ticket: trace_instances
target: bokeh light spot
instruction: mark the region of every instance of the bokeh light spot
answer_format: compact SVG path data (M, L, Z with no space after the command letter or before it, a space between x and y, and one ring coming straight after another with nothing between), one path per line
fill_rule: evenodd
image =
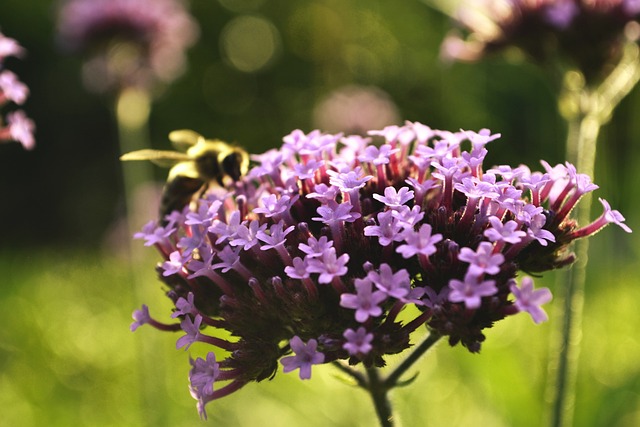
M224 57L233 67L241 71L249 73L256 72L271 64L279 53L281 48L281 39L278 31L272 23L264 18L256 16L240 16L229 22L222 31L221 40L221 47Z

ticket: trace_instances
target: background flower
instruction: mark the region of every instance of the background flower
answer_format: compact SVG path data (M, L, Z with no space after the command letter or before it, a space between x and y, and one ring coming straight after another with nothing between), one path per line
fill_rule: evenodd
M87 54L88 58L83 73L87 87L100 92L110 89L131 86L150 86L155 81L169 82L185 71L185 50L196 41L198 34L198 26L186 10L181 0L67 0L60 9L58 20L58 34L61 45L70 51Z
M584 74L589 82L601 80L619 59L624 42L629 39L637 42L640 11L635 1L623 0L537 0L471 0L461 2L455 19L465 35L456 30L452 31L443 43L441 54L447 60L474 61L490 53L516 48L546 67L556 62L576 68Z

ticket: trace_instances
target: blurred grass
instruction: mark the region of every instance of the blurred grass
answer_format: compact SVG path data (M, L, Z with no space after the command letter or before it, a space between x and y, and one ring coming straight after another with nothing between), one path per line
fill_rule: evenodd
M0 253L0 269L4 274L0 310L5 313L4 326L0 331L0 426L183 426L200 425L194 402L187 391L188 354L175 348L176 335L143 327L135 333L129 332L130 313L144 302L159 319L168 319L170 305L154 275L153 260L146 261L142 275L143 287L132 287L129 265L121 259L99 253L42 251ZM452 348L442 342L420 362L418 379L408 387L395 390L392 396L402 426L540 426L545 416L544 392L551 330L556 326L555 314L550 322L537 326L524 314L502 321L487 333L487 340L480 355L472 355L460 347ZM600 256L621 232L610 230L595 237L595 261L591 266L585 312L583 345L578 384L576 426L640 426L640 351L637 266ZM366 393L346 383L337 371L326 365L315 370L312 380L303 382L294 375L278 374L274 380L250 384L230 397L208 404L209 424L223 426L250 426L268 423L274 426L375 426L374 414ZM537 283L553 287L553 274ZM397 363L398 357L389 359L390 364Z

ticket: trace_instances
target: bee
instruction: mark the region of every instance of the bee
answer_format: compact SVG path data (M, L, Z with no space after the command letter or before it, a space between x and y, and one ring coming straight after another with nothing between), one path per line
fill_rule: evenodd
M247 152L239 147L231 145L220 140L205 139L203 136L192 130L177 130L169 133L169 139L178 151L144 149L127 153L121 156L119 160L128 161L148 160L159 166L171 168L163 191L160 208L160 217L163 221L165 216L176 210L181 210L192 201L194 194L204 192L210 183L214 182L221 186L227 186L237 181L248 172L249 156Z

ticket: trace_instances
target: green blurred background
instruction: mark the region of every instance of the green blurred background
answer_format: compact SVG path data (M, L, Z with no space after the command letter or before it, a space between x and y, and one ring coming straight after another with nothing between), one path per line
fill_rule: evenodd
M6 63L32 89L25 110L37 123L37 149L27 153L17 144L0 144L0 278L0 309L5 315L0 337L0 426L188 426L201 424L187 389L188 353L175 349L176 336L145 328L129 333L130 313L144 302L158 318L168 317L170 307L152 268L158 259L152 249L129 256L129 232L122 226L125 207L117 132L111 98L86 92L80 78L81 58L62 54L55 38L55 14L58 3L45 0L1 0L0 29L28 49L28 57ZM191 11L200 24L200 40L189 52L188 69L176 82L159 90L151 111L149 130L153 148L170 148L166 136L173 129L191 128L207 136L235 141L256 154L279 145L282 137L297 128L309 131L318 124L313 109L332 92L346 85L374 86L389 94L402 117L446 130L490 128L504 136L491 144L488 164L527 164L536 169L540 158L555 164L564 160L565 128L556 111L553 88L535 66L495 58L476 65L442 65L438 60L439 45L450 24L448 17L419 0L191 0ZM540 426L545 420L547 368L552 337L560 325L558 299L549 306L551 321L536 327L525 314L507 319L489 331L480 356L442 343L419 364L420 376L410 387L396 390L392 397L403 426ZM640 322L638 276L640 243L637 233L628 235L613 227L592 238L576 402L575 426L640 426ZM375 426L374 412L365 393L345 383L331 367L321 367L307 383L280 372L274 380L246 386L243 390L208 406L211 426L250 426L266 423L275 426ZM640 160L640 91L636 89L625 99L601 134L596 176L598 193L624 214L631 229L640 230L639 176L635 162ZM556 274L547 274L537 286L550 286L558 295ZM161 183L164 170L155 175Z

